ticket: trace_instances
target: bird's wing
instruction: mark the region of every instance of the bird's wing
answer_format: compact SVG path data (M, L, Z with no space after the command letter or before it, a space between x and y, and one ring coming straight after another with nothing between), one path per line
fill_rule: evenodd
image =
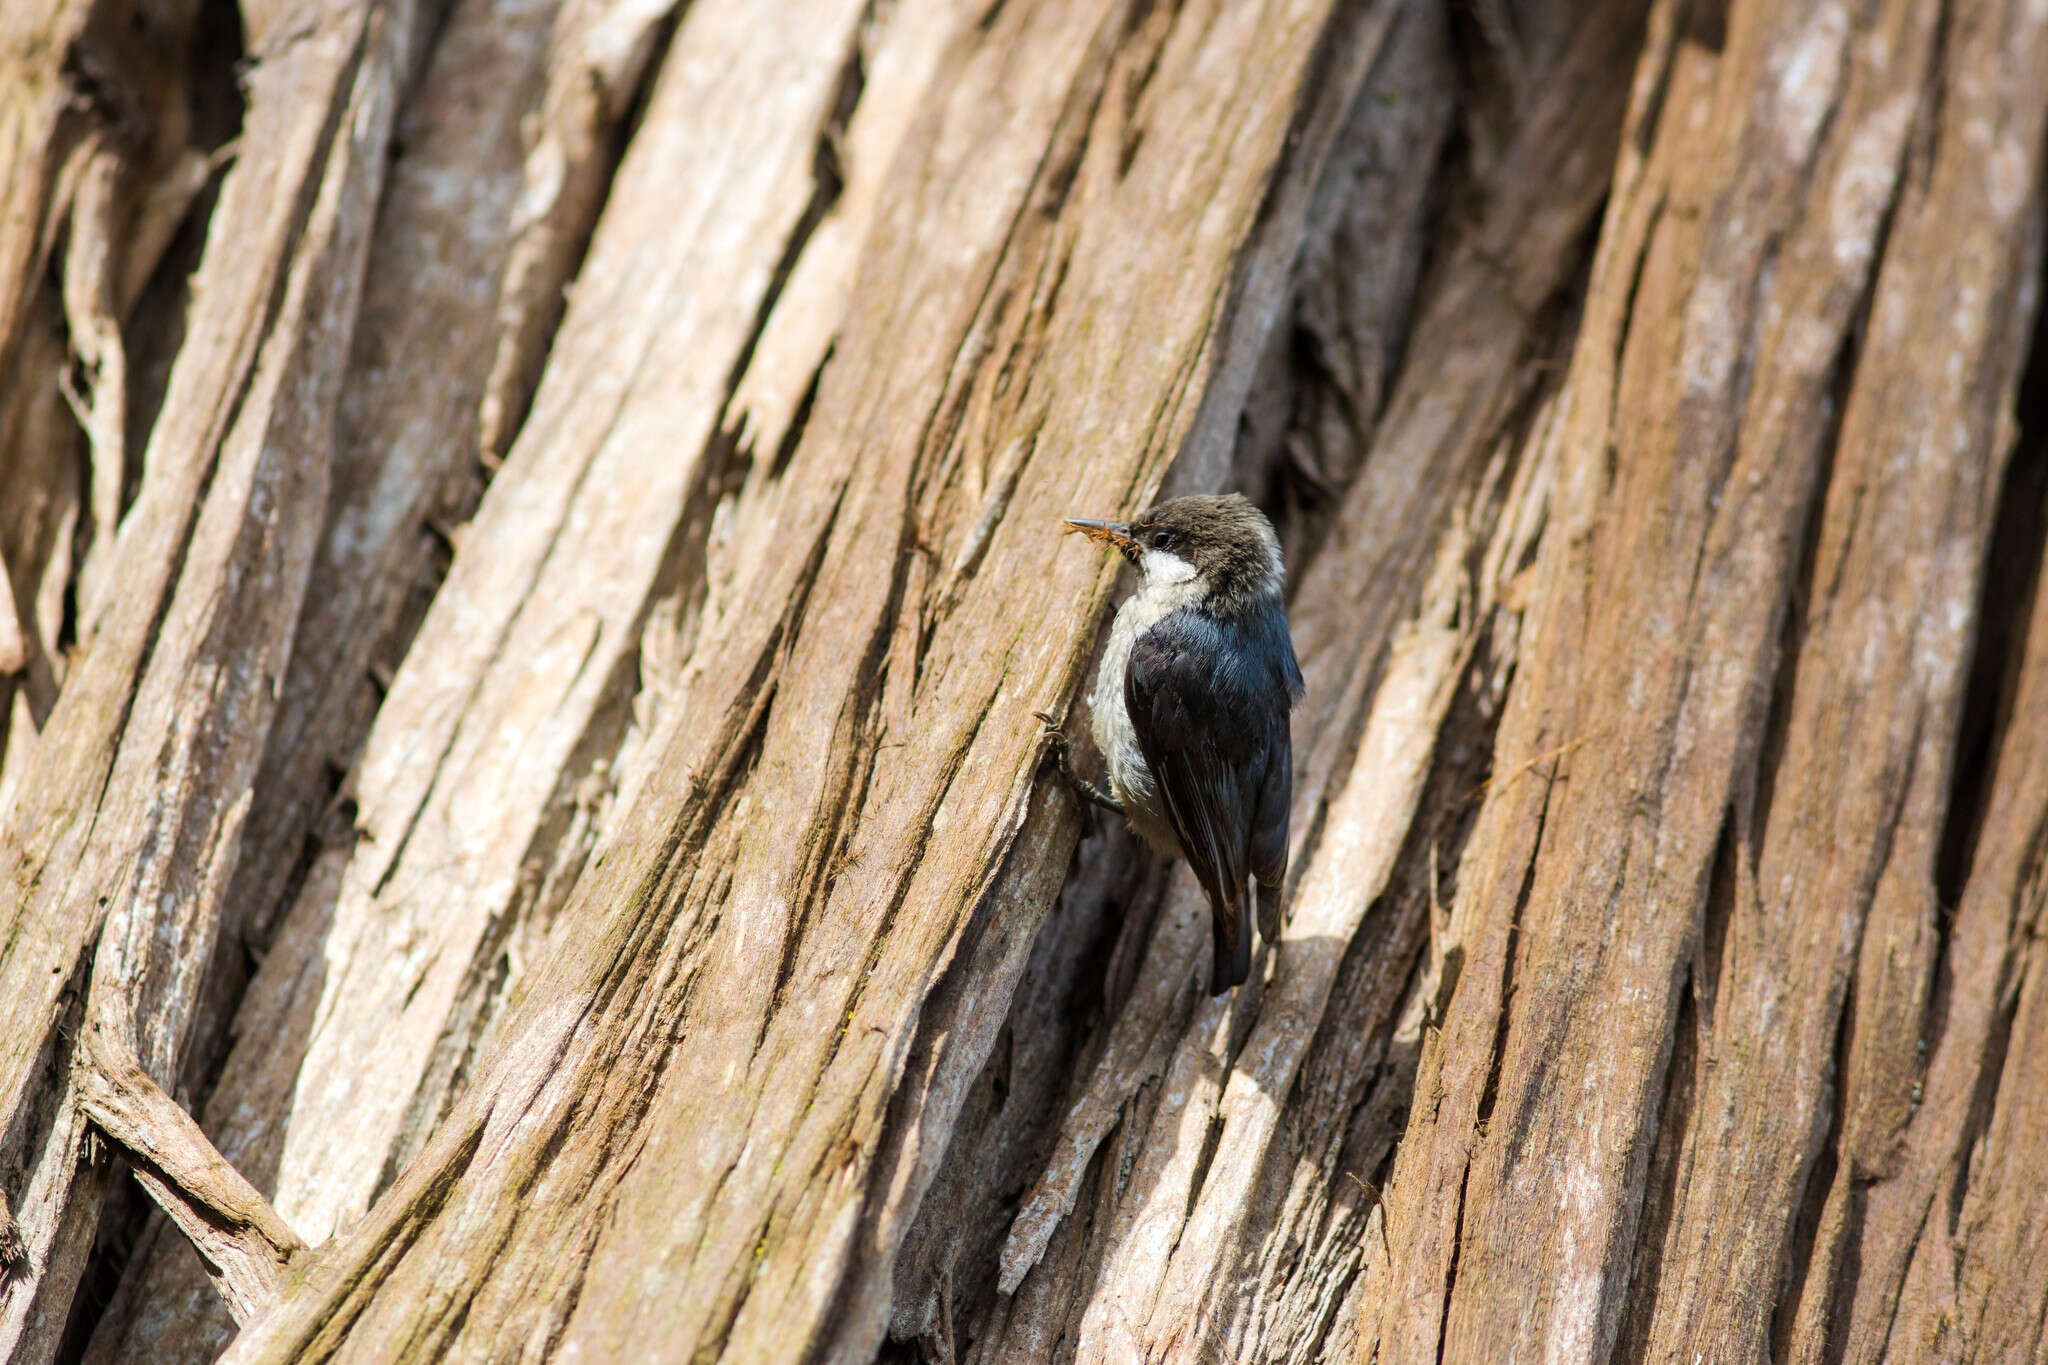
M1277 893L1284 881L1288 862L1289 820L1292 793L1291 744L1286 718L1283 714L1274 727L1269 742L1269 757L1256 798L1250 838L1250 870L1263 890Z
M1258 676L1262 656L1232 635L1244 627L1220 623L1196 608L1167 615L1133 645L1125 677L1127 711L1173 832L1212 903L1217 954L1212 991L1242 982L1250 971L1250 927L1246 889L1251 877L1276 885L1285 868L1287 804L1291 780L1287 723L1288 687L1282 680Z
M1250 867L1261 889L1262 909L1269 900L1276 906L1288 863L1289 816L1292 796L1291 741L1287 714L1304 693L1304 686L1294 654L1285 614L1275 603L1253 612L1243 626L1253 639L1256 656L1278 661L1278 675L1264 696L1284 695L1285 700L1276 706L1269 702L1264 715L1267 760L1256 800L1251 833Z
M1269 942L1277 941L1281 930L1282 894L1288 860L1289 812L1291 801L1291 746L1284 723L1280 729L1277 752L1268 766L1254 808L1250 848L1250 867L1256 883L1257 921L1261 936Z

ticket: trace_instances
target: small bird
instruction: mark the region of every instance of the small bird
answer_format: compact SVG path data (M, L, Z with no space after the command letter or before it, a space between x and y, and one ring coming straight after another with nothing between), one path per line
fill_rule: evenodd
M1213 917L1212 994L1221 994L1249 977L1254 897L1268 942L1277 935L1279 899L1287 864L1291 773L1290 709L1304 693L1283 604L1284 573L1279 544L1269 521L1248 499L1234 495L1182 497L1161 503L1128 523L1069 518L1066 526L1113 547L1142 572L1142 585L1118 610L1091 694L1093 734L1107 765L1110 792L1104 793L1073 771L1064 733L1044 716L1061 772L1082 796L1123 816L1155 850L1187 859L1208 895Z

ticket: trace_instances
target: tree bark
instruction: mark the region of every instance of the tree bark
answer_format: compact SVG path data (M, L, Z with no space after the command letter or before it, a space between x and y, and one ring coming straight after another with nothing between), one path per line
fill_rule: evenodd
M2048 386L2036 356L2048 137L2048 15L2022 3L1320 0L1243 3L609 0L46 0L0 25L0 773L0 1333L12 1359L807 1358L843 1360L2020 1359L2043 1350L2048 1094L2029 1062L2043 1006L2048 683ZM1232 485L1276 515L1303 673L1285 928L1236 993L1208 998L1200 888L1076 802L1046 763L1038 710L1068 725L1119 575L1057 525Z

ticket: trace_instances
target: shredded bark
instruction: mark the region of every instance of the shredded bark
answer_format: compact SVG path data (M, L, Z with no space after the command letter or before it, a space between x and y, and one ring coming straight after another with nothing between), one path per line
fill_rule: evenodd
M876 1360L2020 1359L2045 1317L2043 860L2048 858L2048 612L2040 603L2048 415L2041 311L2048 12L1989 3L1333 0L771 0L29 0L0 24L0 729L0 1343L21 1362L626 1357ZM1055 536L1058 520L1229 485L1257 497L1281 530L1303 673L1286 920L1243 989L1208 999L1199 890L1055 780L1034 714L1072 714L1118 574Z

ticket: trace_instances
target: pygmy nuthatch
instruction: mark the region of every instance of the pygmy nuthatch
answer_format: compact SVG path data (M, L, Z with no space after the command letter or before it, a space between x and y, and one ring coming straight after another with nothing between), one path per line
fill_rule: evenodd
M1279 901L1287 864L1291 776L1290 709L1304 691L1283 604L1284 571L1277 539L1267 518L1241 495L1184 497L1161 503L1129 523L1069 519L1068 526L1115 548L1142 573L1142 586L1119 608L1091 695L1093 733L1106 764L1111 792L1102 792L1074 774L1062 735L1054 732L1061 771L1082 796L1117 812L1155 849L1187 859L1208 895L1213 915L1212 995L1246 981L1250 970L1254 897L1260 926L1269 941L1277 934Z

